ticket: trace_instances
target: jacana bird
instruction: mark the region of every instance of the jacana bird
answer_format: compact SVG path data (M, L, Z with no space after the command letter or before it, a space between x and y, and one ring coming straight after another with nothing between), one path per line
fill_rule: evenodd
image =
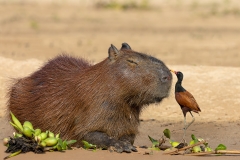
M169 70L174 73L175 73L178 79L175 86L175 98L177 102L180 106L184 116L184 130L183 141L185 136L187 128L196 120L191 112L192 111L196 113L201 112L201 111L198 104L192 94L182 87L183 75L183 73L179 71L177 71ZM192 117L192 120L187 126L186 121L186 115L188 111L190 113Z

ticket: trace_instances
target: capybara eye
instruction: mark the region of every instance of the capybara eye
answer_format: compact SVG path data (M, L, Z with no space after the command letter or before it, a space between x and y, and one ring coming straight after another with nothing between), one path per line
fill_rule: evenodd
M134 64L138 65L138 63L130 59L127 60L127 61Z

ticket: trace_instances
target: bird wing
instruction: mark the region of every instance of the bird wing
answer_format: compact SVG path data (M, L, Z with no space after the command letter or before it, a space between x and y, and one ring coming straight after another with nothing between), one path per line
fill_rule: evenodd
M183 91L185 92L176 92L175 95L176 100L180 106L183 106L189 108L193 111L195 112L199 112L201 111L198 104L197 103L195 99L191 93L187 91Z

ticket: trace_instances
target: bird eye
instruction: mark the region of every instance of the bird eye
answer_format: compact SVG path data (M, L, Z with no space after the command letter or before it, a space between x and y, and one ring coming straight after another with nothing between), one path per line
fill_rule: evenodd
M127 60L127 61L134 64L138 65L138 63L130 59Z

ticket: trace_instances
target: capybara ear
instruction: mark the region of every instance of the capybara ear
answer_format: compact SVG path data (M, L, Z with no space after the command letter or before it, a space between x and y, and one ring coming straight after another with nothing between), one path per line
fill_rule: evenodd
M109 58L111 60L115 60L118 56L120 53L118 49L113 45L111 43L111 46L108 51L109 55L108 59Z
M128 44L124 42L125 43L122 43L121 51L123 49L127 49L131 50L131 48Z

